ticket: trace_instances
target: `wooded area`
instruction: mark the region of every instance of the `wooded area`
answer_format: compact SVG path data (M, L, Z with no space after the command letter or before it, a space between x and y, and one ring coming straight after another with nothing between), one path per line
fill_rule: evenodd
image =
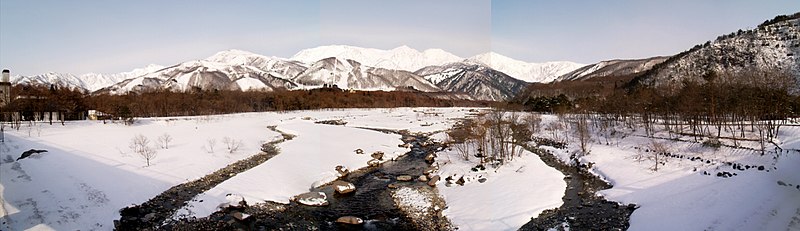
M231 113L316 109L327 108L366 108L413 107L489 106L490 102L479 102L463 100L450 100L446 94L438 93L410 92L361 91L349 92L334 88L307 90L265 92L261 91L232 91L195 89L184 92L176 92L168 90L141 92L132 92L120 95L100 94L91 94L72 89L31 85L16 85L12 90L14 102L3 111L56 111L65 112L67 120L84 118L87 110L97 110L112 115L116 118L179 116L205 115Z

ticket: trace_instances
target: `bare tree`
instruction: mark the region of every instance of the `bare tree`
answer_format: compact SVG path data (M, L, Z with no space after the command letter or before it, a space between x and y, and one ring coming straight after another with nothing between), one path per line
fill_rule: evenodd
M206 151L210 153L214 153L214 147L215 147L217 142L216 139L212 138L210 139L208 139L206 143Z
M229 137L224 137L222 142L226 145L229 154L230 153L231 154L237 151L241 146L242 145L242 141L240 140L236 140Z
M528 128L531 133L531 135L533 135L539 132L541 125L541 123L542 119L540 114L536 113L531 113L524 117L525 122L528 126Z
M564 127L562 123L555 121L553 121L549 123L544 127L545 130L550 131L552 139L557 142L565 142L566 140L559 137L559 134L562 129L564 129Z
M590 130L589 132L588 115L586 114L577 114L575 121L575 135L577 136L579 143L581 149L582 155L587 155L589 152L588 147L591 137Z
M475 125L473 120L465 120L456 124L452 129L447 132L451 144L465 161L469 161L470 151L472 143L475 138L474 133Z
M158 142L162 149L167 149L169 148L169 144L173 139L170 134L165 133L164 134L158 137Z
M658 157L661 155L664 155L669 152L669 148L667 144L665 143L658 142L652 139L648 151L652 153L650 156L654 163L654 165L652 169L654 171L658 171L658 168L659 164L664 165L666 162L666 156L663 158Z
M157 156L157 152L154 148L150 146L150 140L143 135L140 134L132 138L129 146L134 153L136 153L146 161L147 166L150 166L151 161Z

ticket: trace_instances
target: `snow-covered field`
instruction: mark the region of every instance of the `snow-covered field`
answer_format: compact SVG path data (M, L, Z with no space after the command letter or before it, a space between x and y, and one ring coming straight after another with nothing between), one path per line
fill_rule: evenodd
M109 230L113 228L112 221L119 218L118 210L124 207L141 203L175 185L199 178L236 161L258 153L262 143L278 139L281 134L268 130L267 126L277 125L282 131L298 135L295 139L279 145L283 153L266 163L240 175L212 190L205 197L226 188L243 189L232 185L239 183L248 184L247 177L265 172L276 173L269 166L283 166L293 172L283 172L277 185L259 185L267 188L248 188L264 194L241 192L249 200L253 198L268 199L284 202L300 190L307 190L313 182L328 179L335 166L341 164L354 168L365 166L369 154L358 156L353 153L354 149L361 148L367 151L382 150L388 155L404 153L398 136L355 128L366 127L429 132L447 129L453 118L459 118L469 113L469 109L453 108L397 108L393 109L367 109L296 111L279 113L252 113L211 116L139 119L131 126L93 121L70 121L65 126L41 124L31 126L24 124L20 130L12 130L6 127L5 142L0 144L0 179L2 230L48 229L61 230ZM173 138L167 149L159 148L151 166L129 148L132 138L138 134L145 135L155 147L160 136L167 134ZM314 120L341 119L350 122L344 127L314 124ZM16 161L21 153L30 149L43 149L49 151ZM241 141L241 148L230 154L224 140ZM340 159L331 154L342 155Z
M111 230L121 208L143 202L171 187L203 176L234 162L258 153L263 142L280 139L281 135L266 128L272 126L298 137L279 144L280 154L263 164L233 177L198 197L203 203L194 202L181 212L199 216L206 215L226 200L225 195L229 193L240 195L251 204L266 200L286 202L293 196L306 192L314 185L333 180L337 164L353 169L365 167L371 151L384 151L389 158L406 153L398 136L361 128L377 128L432 133L434 138L442 140L445 136L440 132L454 125L455 120L473 114L475 109L455 108L396 108L301 111L274 113L251 113L211 116L140 119L132 126L94 121L72 121L65 126L41 124L31 126L24 124L20 130L5 129L5 142L0 143L0 230ZM590 153L581 160L595 163L592 170L614 184L613 188L599 192L610 200L640 205L631 218L631 230L790 230L800 228L800 190L795 188L800 182L800 154L796 151L785 152L776 159L774 154L761 155L756 151L723 146L717 149L693 142L691 138L676 137L682 141L646 138L641 129L634 131L620 128L608 142L596 134L590 143ZM462 161L454 151L446 150L437 154L442 179L437 188L449 207L443 213L462 230L515 230L543 210L560 206L565 187L562 174L546 165L535 155L524 151L521 157L497 169L491 168L475 172L470 170L477 163ZM153 146L165 133L173 137L168 149L158 148L150 167L129 146L132 138L140 134L148 138ZM654 140L664 144L671 153L703 158L704 162L671 157L654 172L646 151ZM784 126L775 142L785 149L800 150L800 126ZM570 137L568 150L551 149L563 159L579 148L574 137ZM445 186L444 177L466 175L464 186ZM343 126L314 124L321 120L342 120L348 123ZM231 154L223 140L241 142L241 147ZM17 161L21 153L31 149L48 150ZM735 170L725 162L754 166L744 171ZM543 116L542 127L557 120L554 116ZM727 178L715 176L723 171L738 174ZM543 128L537 135L548 137L554 133ZM358 147L365 151L364 156L353 153ZM559 136L574 133L564 130ZM655 136L668 137L663 131ZM757 170L755 166L765 166L763 171Z
M439 191L448 204L448 209L444 210L444 214L461 230L516 230L546 209L552 209L561 206L566 184L562 173L548 166L536 155L527 151L522 152L522 156L507 164L496 169L491 167L478 171L472 171L471 168L476 166L480 162L473 157L470 161L466 161L453 151L447 151L439 154L437 161L440 167L439 174L443 177L453 176L453 179L465 178L466 183L462 186L455 184L439 187Z
M760 151L723 146L717 149L693 142L692 137L673 137L684 141L646 138L642 128L635 131L619 127L616 134L606 146L606 139L598 134L594 135L590 144L590 154L582 158L582 162L595 162L593 171L613 184L613 188L599 192L609 200L627 203L634 203L640 206L631 216L630 230L800 230L800 190L796 188L800 181L800 126L783 126L777 140L782 149L795 151L783 152L776 160L774 152L762 156ZM671 154L683 155L687 158L667 158L657 171L653 171L654 161L646 159L653 156L652 142L662 143ZM575 137L571 137L568 150L550 149L566 160L572 152L580 150ZM725 162L754 166L743 171L734 169ZM557 122L556 116L543 116L543 124ZM757 142L740 142L741 146L758 149ZM717 173L725 172L738 174L731 177L718 177ZM659 130L654 137L668 138L669 134ZM542 131L540 135L550 137L551 131ZM723 144L734 145L730 140L722 140ZM698 157L704 159L692 161L689 157ZM764 171L759 171L756 166L765 166ZM775 150L771 144L767 150Z

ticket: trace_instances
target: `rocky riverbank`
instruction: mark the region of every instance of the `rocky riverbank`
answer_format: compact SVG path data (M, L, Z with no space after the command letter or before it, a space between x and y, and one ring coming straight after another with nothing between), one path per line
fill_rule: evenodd
M589 172L589 166L583 165L576 166L563 163L554 155L546 150L527 145L526 149L538 155L547 165L560 171L564 174L567 185L567 189L563 198L564 203L561 207L545 211L519 229L522 230L547 230L553 228L557 230L626 230L629 226L629 219L636 206L632 204L626 205L611 201L596 195L597 191L611 188L612 186ZM565 148L564 144L559 147Z
M337 192L337 188L341 183L333 183L317 187L311 190L312 194L319 192L326 194L326 206L308 206L293 201L288 204L261 202L251 205L247 202L228 207L205 218L184 218L159 228L166 230L448 230L452 229L450 222L440 213L445 207L444 201L439 197L434 184L419 180L431 166L424 158L440 148L439 143L431 142L425 135L387 130L377 130L382 132L401 134L404 145L410 147L411 151L395 160L353 171L338 179L339 182L348 182L355 186L355 191L345 193Z
M275 145L284 141L292 139L293 136L276 130L274 126L269 128L282 134L282 139L266 143L262 147L262 152L243 160L238 161L201 178L197 180L174 186L153 198L141 204L124 208L120 210L121 219L114 221L115 230L168 230L173 228L175 224L170 219L176 211L185 205L197 195L210 189L239 173L243 172L265 162L278 154L279 152Z

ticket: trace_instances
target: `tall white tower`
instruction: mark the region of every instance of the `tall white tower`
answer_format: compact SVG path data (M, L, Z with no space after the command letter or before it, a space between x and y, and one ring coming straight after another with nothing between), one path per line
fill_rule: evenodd
M10 75L10 71L8 69L4 69L2 72L2 76L0 79L0 107L4 107L8 105L9 104L11 99L10 95L11 91Z

